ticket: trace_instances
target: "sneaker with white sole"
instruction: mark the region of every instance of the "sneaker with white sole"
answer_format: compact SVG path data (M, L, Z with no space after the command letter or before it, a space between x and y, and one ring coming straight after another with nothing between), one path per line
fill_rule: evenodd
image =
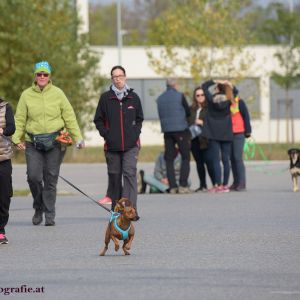
M103 205L111 205L112 203L112 199L110 197L106 196L103 198L98 200L98 204L99 203Z
M176 187L174 188L170 188L169 191L170 194L177 194L178 192L178 188Z
M230 190L228 186L224 186L222 185L218 187L216 191L216 193L225 193L230 192Z
M189 194L194 192L188 187L185 187L179 186L178 191L179 194Z
M208 189L208 192L211 193L216 193L219 189L221 187L217 186L213 186L212 188Z
M5 234L0 234L0 244L8 244L8 241Z

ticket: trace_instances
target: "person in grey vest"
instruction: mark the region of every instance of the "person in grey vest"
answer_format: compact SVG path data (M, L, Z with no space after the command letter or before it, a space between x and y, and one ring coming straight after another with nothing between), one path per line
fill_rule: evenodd
M13 193L12 186L12 166L11 162L12 150L11 136L15 131L15 125L13 113L11 106L7 102L0 98L0 244L9 244L5 232L5 226L7 225L9 217L9 210L12 194Z
M167 172L167 176L170 188L169 191L172 194L178 193L183 194L192 192L191 191L188 186L188 180L190 169L190 132L189 132L187 119L190 115L190 110L184 94L178 91L178 85L177 80L173 78L169 78L166 83L168 88L157 98L157 107L161 125L161 129L164 134L165 153L165 157ZM176 149L176 144L182 158L182 161L180 170L179 187L176 182L174 167L173 161L174 161Z

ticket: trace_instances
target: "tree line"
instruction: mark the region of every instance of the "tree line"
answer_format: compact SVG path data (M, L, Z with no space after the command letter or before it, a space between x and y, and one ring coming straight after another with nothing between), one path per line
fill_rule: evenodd
M294 0L293 12L290 11L289 1L285 1L285 3L274 1L267 6L262 6L253 0L139 0L133 0L132 3L126 1L122 3L122 28L124 31L123 40L123 44L128 46L137 45L164 45L166 36L163 34L175 28L180 28L180 31L186 31L186 27L179 27L182 23L191 22L201 19L206 20L208 26L209 20L207 20L209 7L214 7L215 18L226 9L227 13L231 16L233 22L237 23L237 26L241 26L241 33L248 44L253 45L257 44L272 45L281 44L290 41L290 35L293 35L294 42L299 46L300 40L300 19L297 17L300 13L300 0ZM89 37L91 45L116 45L117 35L116 5L115 1L105 5L92 0L89 7L90 29ZM197 41L183 39L178 37L177 40L172 41L179 46L183 46L188 42L192 44ZM206 26L197 25L199 26L191 33L202 34L206 32ZM221 23L228 20L218 18L218 22L227 27L233 24ZM210 41L206 41L204 46L209 45ZM230 36L233 32L226 32ZM228 43L232 42L228 36Z
M80 21L77 16L75 1L65 0L46 0L42 1L32 0L0 0L0 7L1 14L0 23L0 96L9 101L15 109L22 91L32 84L34 77L34 63L44 60L49 61L53 68L52 77L54 84L61 88L65 93L72 104L82 127L86 125L91 121L85 117L92 111L91 101L99 92L103 79L97 74L96 69L99 58L93 55L88 42L89 38L87 34L78 35L78 28Z
M148 53L152 66L156 71L167 75L173 71L174 66L188 68L192 78L198 81L203 78L213 76L217 68L223 68L226 75L233 71L230 62L245 45L258 44L278 44L287 46L286 50L277 53L277 58L284 67L284 74L274 74L274 78L288 90L296 81L300 73L299 68L300 20L298 16L300 12L299 0L295 0L293 12L285 4L273 3L266 7L259 7L251 0L133 0L133 5L122 1L122 28L124 32L123 45L161 45L165 48L160 58L154 57L149 49ZM117 35L116 8L115 1L106 5L101 5L94 1L90 5L90 32L86 34L78 34L78 28L80 24L76 10L76 0L0 0L1 17L0 22L0 96L8 100L15 108L22 91L29 86L33 80L33 66L36 61L48 60L53 67L52 82L63 89L72 104L82 126L86 126L91 123L91 117L95 102L105 81L97 72L97 66L101 58L94 54L90 45L116 45ZM189 55L182 60L175 51L176 46L184 47ZM226 59L218 59L215 54L218 49L226 49ZM248 66L240 61L241 71Z

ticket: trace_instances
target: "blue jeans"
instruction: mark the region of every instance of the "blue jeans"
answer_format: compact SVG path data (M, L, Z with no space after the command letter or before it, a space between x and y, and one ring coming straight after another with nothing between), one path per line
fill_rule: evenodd
M244 133L237 133L239 134L234 134L234 139L232 144L231 157L231 162L233 177L233 184L237 186L239 185L244 186L245 186L246 182L245 167L243 159L243 151L245 140L245 138Z
M214 184L221 185L221 184L226 185L228 184L230 172L230 160L231 146L232 142L230 141L223 141L211 140L209 141L208 154L208 162L213 171L214 175L214 180L215 180ZM222 179L222 173L221 171L220 156L222 161L223 167L223 182Z
M152 186L158 189L159 191L164 193L167 192L167 191L169 187L168 185L164 184L159 180L154 177L153 175L149 175L145 174L144 177L144 182L151 186Z

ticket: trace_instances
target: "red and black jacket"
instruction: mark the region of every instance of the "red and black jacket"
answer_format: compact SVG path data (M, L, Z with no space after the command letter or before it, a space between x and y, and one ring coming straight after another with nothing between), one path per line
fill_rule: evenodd
M127 95L121 100L117 98L114 92L110 89L110 90L102 94L99 101L94 118L94 122L100 134L105 139L105 150L112 151L125 151L139 145L139 136L141 132L142 123L144 119L143 112L139 96L131 89L129 90Z

